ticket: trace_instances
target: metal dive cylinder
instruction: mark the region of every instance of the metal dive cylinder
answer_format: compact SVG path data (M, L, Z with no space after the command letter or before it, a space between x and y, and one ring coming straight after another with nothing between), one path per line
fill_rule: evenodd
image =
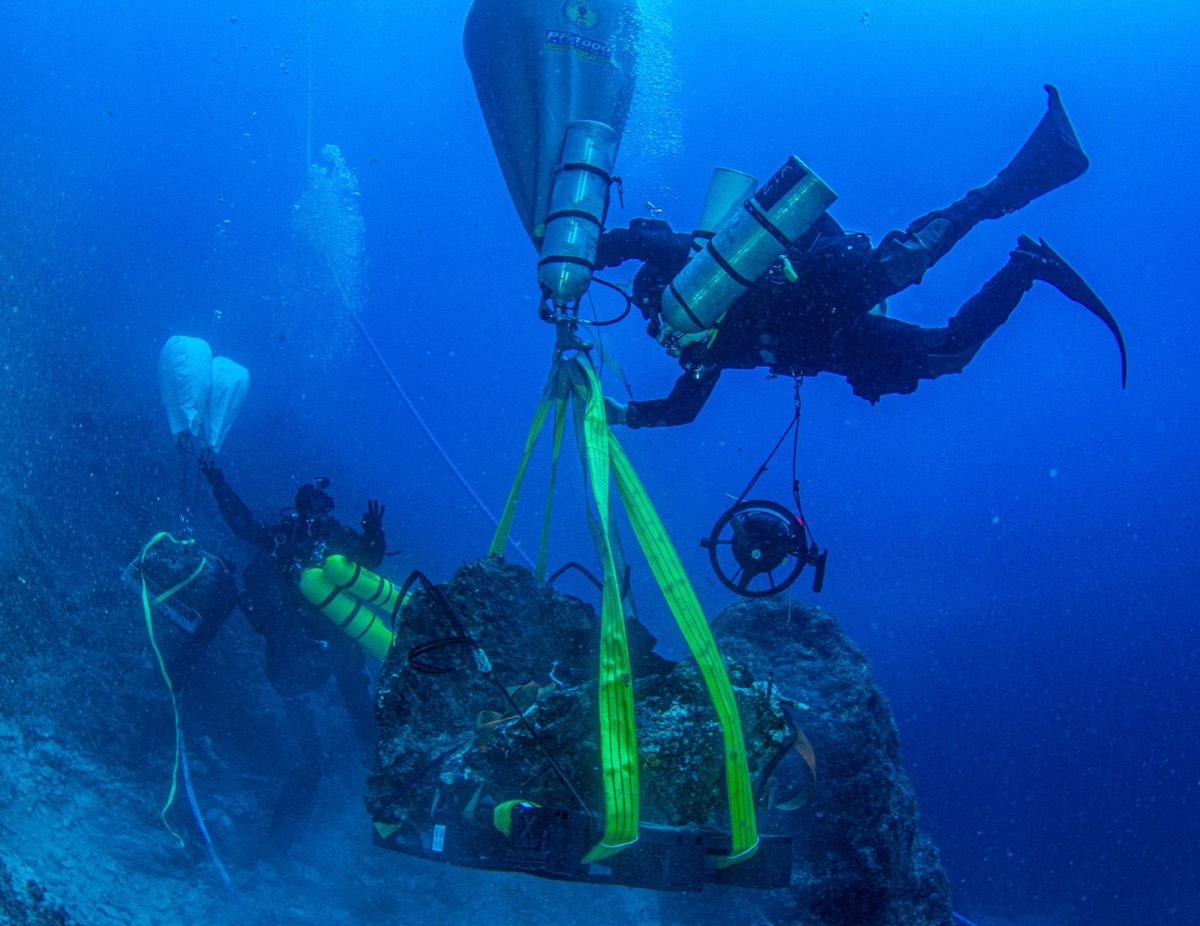
M795 156L791 156L770 179L720 226L701 252L691 259L669 284L662 298L662 318L672 329L685 334L697 333L715 326L734 302L762 275L787 247L815 222L836 198L835 194Z
M721 224L737 210L753 192L758 184L757 178L738 170L717 166L713 172L699 221L692 233L692 247L693 255L703 250L707 242L712 239Z
M589 120L574 122L567 126L560 161L551 193L538 267L538 278L542 291L556 309L562 309L580 298L590 285L598 243L607 207L618 142L617 132L605 123Z

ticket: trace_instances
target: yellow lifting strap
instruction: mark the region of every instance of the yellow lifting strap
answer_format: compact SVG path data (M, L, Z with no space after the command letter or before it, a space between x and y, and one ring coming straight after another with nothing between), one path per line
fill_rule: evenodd
M586 856L584 862L600 860L635 842L638 834L638 767L632 691L618 561L623 562L612 519L613 501L610 488L613 481L650 567L701 671L724 734L732 849L731 854L716 861L722 866L750 859L759 843L742 728L730 682L704 615L676 552L635 471L606 422L602 391L594 369L577 356L568 360L557 350L490 553L503 552L532 453L551 410L555 410L555 458L561 443L566 404L573 401L579 451L595 509L587 514L604 574L602 598L599 697L602 768L605 794L605 831L599 843ZM549 523L549 502L542 521Z
M140 596L148 638L162 676L166 684L171 702L175 729L175 752L172 769L170 790L166 801L160 812L160 817L165 826L182 848L185 844L183 839L171 826L166 817L167 812L173 804L176 795L180 762L181 720L176 694L154 632L152 609L178 592L198 578L208 563L207 557L202 555L199 563L188 577L165 591L151 598L144 571L140 570ZM194 540L179 541L168 532L159 532L152 537L143 548L138 558L139 564L144 564L147 553L161 541L168 540L178 546L194 546Z
M633 698L633 686L620 590L621 578L617 573L612 541L611 473L608 446L610 432L606 422L602 395L592 373L590 393L580 390L576 379L577 436L582 430L584 461L590 489L600 523L594 533L603 573L598 704L603 779L606 801L605 830L601 839L584 858L585 863L602 860L637 841L640 813L639 771ZM579 403L583 401L582 428L578 427ZM573 360L572 374L585 368Z
M313 607L322 613L374 657L384 660L395 637L380 614L392 615L396 610L400 590L390 581L339 555L330 555L321 567L312 567L303 571L298 588Z
M488 552L489 556L503 555L510 533L529 464L550 411L555 408L557 402L556 391L558 380L558 364L554 363L544 388L542 397L536 409L525 444L521 460ZM539 582L544 581L544 564L539 552L538 569L535 575ZM560 417L556 412L556 446L561 446L558 431L560 425ZM546 520L549 516L549 500L547 505ZM543 535L542 544L547 542Z
M509 800L496 805L493 811L493 825L506 836L510 835L512 823L512 811L518 807L527 808L534 808L542 806L536 803L520 800Z

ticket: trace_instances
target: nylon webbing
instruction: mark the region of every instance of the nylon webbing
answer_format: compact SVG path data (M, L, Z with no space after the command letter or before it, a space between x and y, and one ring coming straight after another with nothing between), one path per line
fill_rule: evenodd
M143 569L140 573L140 594L148 637L161 674L166 684L171 701L175 730L175 752L172 769L170 790L166 801L160 813L163 824L182 848L185 844L184 840L169 824L165 815L173 803L177 792L178 776L180 767L181 719L175 692L154 632L152 608L173 595L196 579L207 565L207 557L202 556L200 563L189 577L151 600ZM177 545L185 545L168 532L158 532L143 548L138 559L143 564L150 549L162 540L166 539Z
M727 866L751 858L758 846L757 827L742 727L732 687L701 607L672 543L629 460L606 422L602 391L594 368L577 357L567 361L557 351L499 525L488 553L493 556L504 550L528 467L540 433L554 406L554 462L560 451L568 402L573 406L576 438L589 494L595 506L587 506L588 521L603 571L598 707L602 772L605 797L605 829L599 841L583 859L590 863L614 854L637 841L639 818L638 767L632 681L622 603L624 558L613 522L615 499L610 488L614 482L635 534L670 609L698 665L723 733L732 851L716 863ZM550 519L552 491L544 512L539 568L544 569L546 536Z
M551 463L547 492L543 515L535 576L538 582L545 583L549 551L549 544L553 505L557 480L558 466L565 430L567 403L560 401L555 403Z
M758 840L756 818L742 726L733 690L716 643L698 600L676 552L641 482L616 438L610 437L613 473L632 527L670 610L697 664L722 728L732 849L730 855L717 860L717 865L727 865L748 859L757 850Z
M524 481L530 461L549 411L554 402L554 388L557 378L558 371L556 363L552 368L529 430L520 463L488 551L489 556L501 555L508 541Z
M581 390L579 381L574 384L577 400L587 400L583 412L583 429L588 480L600 523L598 550L603 569L603 579L598 703L599 709L601 761L606 806L605 829L601 839L584 858L584 864L603 859L638 841L639 808L639 777L632 679L621 597L621 580L617 573L611 539L611 468L609 447L611 434L606 418L602 394L593 371L575 362L572 371L574 379L581 369L588 377Z

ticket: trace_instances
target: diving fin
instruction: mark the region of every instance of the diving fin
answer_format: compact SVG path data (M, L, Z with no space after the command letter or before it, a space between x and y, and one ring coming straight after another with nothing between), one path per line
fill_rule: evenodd
M1037 126L1008 165L984 186L972 190L950 206L930 212L909 224L905 232L912 240L903 246L927 253L927 263L920 272L937 262L959 240L982 220L999 218L1016 211L1043 195L1077 178L1087 170L1090 162L1082 149L1055 87L1047 83L1048 108Z
M988 184L979 191L985 199L985 217L994 218L1016 211L1043 195L1079 177L1087 170L1089 163L1061 101L1058 89L1046 83L1048 109L1033 132L1009 164Z
M1013 258L1030 260L1033 278L1049 283L1070 299L1085 307L1102 321L1112 333L1117 342L1121 357L1122 373L1122 388L1126 388L1127 374L1127 355L1125 341L1116 320L1108 308L1077 271L1073 268L1042 239L1036 242L1028 236L1022 234L1018 240L1018 247L1012 254Z

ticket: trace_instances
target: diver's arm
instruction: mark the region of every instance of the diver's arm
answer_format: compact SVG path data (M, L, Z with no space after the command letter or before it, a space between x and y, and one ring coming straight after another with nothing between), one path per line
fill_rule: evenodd
M631 428L674 426L691 423L703 407L720 377L721 370L717 367L706 367L696 371L689 371L680 376L668 396L664 399L645 401L631 401L628 405L624 423Z
M355 536L355 543L358 549L357 556L352 557L357 564L369 569L378 569L382 564L386 547L385 536L381 528L378 532L370 532Z
M269 530L250 510L224 479L220 469L211 463L201 469L212 488L213 495L222 516L233 533L240 538L263 549L269 550L273 548L273 539Z
M686 262L691 248L691 236L673 231L666 221L635 217L627 228L619 228L604 232L600 238L595 261L596 269L616 266L627 260L637 260L662 268L673 276Z
M382 524L386 507L377 499L368 499L367 509L362 516L360 523L362 530L361 535L356 535L356 541L361 548L359 563L371 569L376 569L382 564L386 548L386 543Z
M367 569L376 570L382 565L386 548L385 535L381 527L377 530L359 532L348 526L339 524L334 529L327 541L329 549L343 556L355 564Z

